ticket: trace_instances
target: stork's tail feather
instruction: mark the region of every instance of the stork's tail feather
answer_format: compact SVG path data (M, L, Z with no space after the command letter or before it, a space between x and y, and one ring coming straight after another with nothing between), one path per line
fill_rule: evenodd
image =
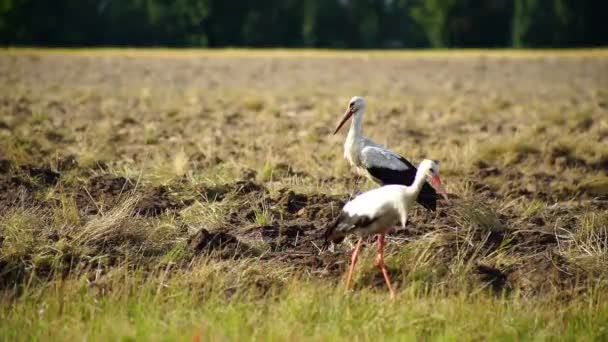
M330 242L339 243L343 241L346 235L356 233L358 229L368 227L380 218L378 216L372 217L365 215L348 214L347 212L342 211L340 215L327 229L324 234L326 247Z
M322 248L327 248L331 242L336 243L341 243L345 236L342 232L341 234L341 229L339 229L340 224L341 224L345 217L345 213L341 213L326 229L323 234L324 243Z

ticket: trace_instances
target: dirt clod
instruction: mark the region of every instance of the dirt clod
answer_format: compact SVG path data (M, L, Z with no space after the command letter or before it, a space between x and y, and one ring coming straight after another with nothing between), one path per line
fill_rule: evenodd
M550 151L548 155L548 161L552 164L556 166L567 168L583 166L584 168L586 165L586 161L576 156L573 151L569 148L564 146L554 146Z
M28 173L32 177L37 179L45 185L52 185L56 184L60 176L60 174L47 168L41 168L29 166L22 166L22 170Z
M69 155L65 157L58 160L57 165L57 169L60 171L66 171L74 169L78 167L78 163L75 156L71 155Z
M258 184L251 180L243 180L233 183L214 186L203 186L198 189L199 194L208 200L213 201L222 201L226 195L233 194L235 195L240 194L242 195L257 192L263 193L267 193L267 189L262 185Z
M191 236L188 240L187 249L194 254L210 253L213 252L217 253L223 258L233 258L245 256L251 254L251 248L247 245L240 241L234 236L228 233L221 231L215 232L210 232L202 227L198 232Z
M158 216L167 210L179 210L191 204L193 200L178 200L172 197L168 189L163 186L158 187L146 191L136 205L134 211L138 214L144 216Z
M310 239L310 235L314 233L315 227L311 224L305 224L301 225L297 224L289 224L285 225L268 225L256 227L248 231L249 234L259 234L263 240L276 248L293 248L298 247L298 243L302 243Z
M279 196L272 199L275 208L289 214L288 217L292 219L297 218L303 218L309 221L313 221L325 225L329 223L339 212L345 203L345 198L341 198L336 196L330 196L322 194L307 195L301 193L297 193L291 190L284 189L279 191Z
M507 288L508 288L508 276L499 269L493 266L478 263L476 266L476 271L480 274L482 282L489 284L496 293L499 293Z
M257 171L248 168L243 170L242 169L240 177L242 180L249 181L254 181L257 176Z
M90 215L94 215L99 213L99 209L104 210L112 207L119 203L122 199L126 198L131 190L135 188L135 184L132 180L122 177L118 177L110 175L101 175L90 178L88 184L82 185L76 195L76 202L79 209L83 214Z
M501 170L496 167L489 164L483 161L478 161L475 166L476 166L478 175L483 178L493 176L498 176L502 174Z
M5 174L9 172L10 170L11 164L9 160L4 159L0 159L0 174Z

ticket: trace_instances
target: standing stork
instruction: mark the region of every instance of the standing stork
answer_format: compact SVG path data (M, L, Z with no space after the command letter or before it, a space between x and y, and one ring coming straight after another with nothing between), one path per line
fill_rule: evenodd
M437 189L443 189L438 173L438 164L434 161L426 159L419 164L412 186L394 185L388 185L365 192L347 203L343 208L339 217L325 232L326 243L330 242L339 243L346 235L353 234L360 236L353 250L346 285L347 289L349 288L355 266L364 236L378 234L378 250L376 260L376 264L381 270L391 296L394 300L394 294L384 262L383 254L386 234L394 224L400 223L402 227L406 226L408 215L413 203L423 188L427 178Z
M342 119L336 128L333 134L335 135L348 120L353 117L352 123L344 144L344 156L348 161L356 170L358 174L366 177L379 185L398 184L408 186L412 185L414 181L416 173L416 169L414 165L403 157L370 140L362 135L361 123L366 104L363 98L355 95L350 101L347 109ZM427 183L424 182L416 201L426 208L432 211L436 210L436 201L437 197L436 190ZM441 195L447 200L447 195L443 189Z

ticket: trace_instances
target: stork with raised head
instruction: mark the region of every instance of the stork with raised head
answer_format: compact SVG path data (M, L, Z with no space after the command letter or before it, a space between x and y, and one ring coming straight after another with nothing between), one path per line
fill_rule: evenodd
M379 185L398 184L408 186L412 185L414 181L416 173L416 169L414 165L403 157L393 152L363 136L361 124L366 105L365 101L362 97L354 96L350 101L347 109L342 119L336 128L333 134L336 134L345 123L352 117L352 123L344 144L344 156L348 161L356 170L358 174L366 177ZM417 199L418 203L432 211L436 209L436 203L437 195L436 190L424 181ZM447 200L447 195L444 190L441 194Z
M425 158L420 164L411 186L395 185L388 185L365 192L347 203L343 208L339 217L325 232L326 243L331 242L338 243L346 236L352 234L360 236L352 252L351 263L349 268L346 287L349 288L353 272L364 237L373 234L378 234L377 244L378 250L376 260L376 264L381 270L392 299L394 294L384 262L383 253L386 233L395 225L400 223L402 227L406 226L409 213L414 202L423 188L427 178L434 187L441 190L442 186L438 173L438 163Z

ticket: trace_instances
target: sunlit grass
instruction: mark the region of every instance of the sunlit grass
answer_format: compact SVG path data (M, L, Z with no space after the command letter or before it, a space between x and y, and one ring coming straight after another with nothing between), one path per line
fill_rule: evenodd
M603 324L608 318L608 307L603 294L592 292L582 300L570 303L545 302L540 310L535 303L522 298L504 298L485 295L445 294L440 290L420 291L413 289L402 292L393 303L385 293L374 290L363 290L356 293L345 293L339 288L333 288L323 283L292 280L281 290L260 295L255 292L237 290L228 296L213 287L214 277L191 284L181 276L168 280L160 269L157 278L147 279L136 273L128 274L108 284L90 284L78 279L52 282L44 289L31 289L0 310L0 336L1 340L22 341L43 339L62 340L85 338L89 340L122 340L126 339L149 340L287 340L377 340L380 336L384 339L413 340L428 339L441 340L489 340L548 339L571 340L600 340L607 337ZM112 292L103 292L111 287Z

